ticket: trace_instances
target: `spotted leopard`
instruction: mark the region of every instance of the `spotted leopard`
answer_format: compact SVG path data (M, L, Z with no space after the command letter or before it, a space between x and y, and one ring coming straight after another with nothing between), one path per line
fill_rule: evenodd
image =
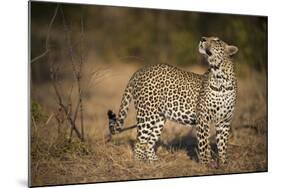
M159 64L145 67L135 72L128 83L122 98L119 112L117 117L112 111L108 111L109 125L112 134L118 133L122 128L128 112L129 103L133 99L137 114L136 116L137 126L137 140L134 147L134 155L136 159L153 161L158 159L155 150L155 145L160 136L167 119L177 122L184 125L190 125L196 127L196 134L198 142L198 150L200 162L205 163L212 162L211 149L209 141L210 133L210 125L214 123L216 131L216 141L218 150L219 162L226 163L226 152L230 129L230 125L234 112L237 94L237 82L234 69L234 64L231 57L238 52L238 48L228 44L216 37L202 37L199 43L199 52L205 56L209 66L208 71L203 75L188 72L167 64Z

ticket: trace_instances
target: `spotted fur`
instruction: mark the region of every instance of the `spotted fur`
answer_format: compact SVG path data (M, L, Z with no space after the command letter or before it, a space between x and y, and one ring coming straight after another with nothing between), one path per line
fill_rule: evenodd
M137 139L134 150L135 158L137 159L154 161L158 159L155 152L154 147L160 136L163 128L167 119L177 122L181 124L195 126L197 134L199 155L201 163L207 163L211 161L211 151L209 142L210 132L210 125L215 123L216 133L216 137L219 159L220 163L225 163L226 159L226 151L230 128L230 124L233 114L236 101L237 89L237 83L234 70L234 64L231 58L238 50L236 46L231 46L216 37L202 37L199 46L199 52L205 56L209 64L209 69L205 74L201 75L179 69L170 65L164 64L152 65L141 69L134 73L129 82L122 97L120 109L117 117L112 111L108 111L110 129L113 134L118 133L122 128L128 112L128 107L132 98L137 112Z

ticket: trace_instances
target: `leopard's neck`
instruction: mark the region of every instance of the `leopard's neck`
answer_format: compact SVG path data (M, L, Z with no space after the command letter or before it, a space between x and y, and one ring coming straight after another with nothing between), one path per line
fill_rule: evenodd
M230 60L225 60L221 62L216 64L216 66L213 66L210 62L210 65L208 75L208 84L211 89L215 91L228 90L234 90L236 87L236 80L234 63Z

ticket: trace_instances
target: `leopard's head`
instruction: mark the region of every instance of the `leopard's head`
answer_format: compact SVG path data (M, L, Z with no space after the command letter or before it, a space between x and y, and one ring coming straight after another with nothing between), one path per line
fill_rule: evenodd
M221 63L225 61L225 59L228 59L238 52L238 48L236 46L230 45L216 37L202 37L199 43L199 52L207 57L208 62L211 68L214 67L219 67Z

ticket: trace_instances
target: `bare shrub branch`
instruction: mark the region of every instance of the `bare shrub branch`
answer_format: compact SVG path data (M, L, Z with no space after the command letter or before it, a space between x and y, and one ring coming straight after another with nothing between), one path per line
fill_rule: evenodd
M73 43L70 35L71 31L67 25L66 22L65 16L62 8L60 8L64 30L66 34L66 41L68 49L68 53L70 58L73 74L76 81L78 96L78 100L76 105L74 109L74 113L73 117L74 123L76 120L79 112L81 135L81 140L84 140L84 127L83 102L81 82L83 74L84 74L83 70L84 60L84 46L83 48L84 40L84 26L83 19L81 16L80 23L80 49L81 47L80 53L78 53L79 58L78 62L76 61L74 53ZM74 127L72 127L70 134L70 140L72 137Z
M57 101L59 106L60 106L64 113L67 119L71 126L71 130L74 130L80 140L83 141L83 139L81 134L77 128L75 123L75 119L72 118L70 112L69 114L69 109L67 107L64 103L61 95L58 88L57 81L57 69L54 68L54 63L50 63L50 71L52 83L52 85L55 91L56 96L58 101Z
M36 61L47 55L50 51L49 38L50 40L50 34L55 18L56 18L59 7L59 5L58 3L55 9L54 13L50 22L48 26L47 35L46 33L45 47L45 51L41 54L35 57L31 60L31 64L32 63Z
M81 15L80 24L80 28L79 45L74 44L71 35L71 28L67 24L64 12L62 7L58 4L55 9L54 13L50 22L48 26L47 34L45 44L45 52L31 60L33 62L47 55L48 55L49 59L49 72L52 86L55 92L56 102L58 106L58 110L54 115L58 123L58 134L60 134L61 125L67 121L70 126L70 132L69 141L71 141L74 132L81 141L85 141L84 130L84 107L83 103L84 93L85 89L89 88L90 84L89 82L86 88L82 88L82 80L84 77L84 66L85 62L84 45L84 25L83 18ZM51 50L50 43L50 35L52 27L56 17L57 17L58 11L60 11L65 35L65 43L68 56L70 61L74 82L69 90L70 91L65 91L60 80L58 77L61 73L62 63L55 63L53 56L56 52ZM77 96L75 97L72 96L74 89L77 89ZM90 81L91 83L92 78L98 75L96 71L91 77ZM80 123L80 130L77 128ZM81 120L78 124L77 119ZM74 46L80 49L74 49Z

